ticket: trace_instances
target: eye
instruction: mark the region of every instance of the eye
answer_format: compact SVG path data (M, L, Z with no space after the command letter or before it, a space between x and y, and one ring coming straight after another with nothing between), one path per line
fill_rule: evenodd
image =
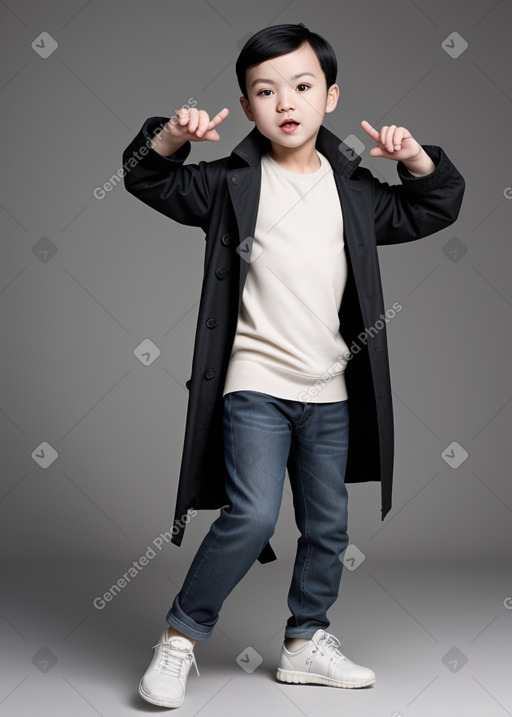
M263 89L258 92L257 95L261 95L264 93L268 92L272 92L272 90L267 89ZM296 87L303 87L307 89L311 86L305 83L301 83ZM270 96L268 95L263 95L266 96Z

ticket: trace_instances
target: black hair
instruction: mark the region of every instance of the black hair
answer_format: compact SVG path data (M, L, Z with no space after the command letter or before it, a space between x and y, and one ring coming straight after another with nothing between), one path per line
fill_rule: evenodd
M292 52L307 42L311 46L317 57L326 79L327 89L336 82L337 70L337 60L332 46L321 36L311 31L301 23L296 24L282 24L263 28L250 37L242 49L236 62L236 72L240 88L244 97L248 99L245 75L247 68L278 56Z

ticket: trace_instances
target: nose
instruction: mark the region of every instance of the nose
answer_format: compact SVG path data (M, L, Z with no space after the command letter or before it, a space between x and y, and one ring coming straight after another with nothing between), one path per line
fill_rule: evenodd
M279 95L277 106L279 111L288 111L294 107L293 96L293 90L290 86L280 90Z

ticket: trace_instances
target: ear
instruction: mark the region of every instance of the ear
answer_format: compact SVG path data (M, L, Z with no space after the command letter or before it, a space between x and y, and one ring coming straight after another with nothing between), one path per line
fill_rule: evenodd
M250 105L250 102L243 96L238 99L240 99L240 103L245 114L250 121L254 121Z
M325 111L328 113L332 112L336 107L338 102L340 90L338 84L332 84L328 91Z

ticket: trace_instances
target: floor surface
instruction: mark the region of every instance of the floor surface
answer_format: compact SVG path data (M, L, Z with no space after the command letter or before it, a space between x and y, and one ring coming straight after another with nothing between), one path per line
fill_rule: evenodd
M211 639L196 643L195 653L200 675L190 668L185 702L178 712L182 716L212 717L232 712L248 717L344 715L351 717L501 717L512 714L512 586L510 565L364 563L356 570L344 570L338 600L328 613L331 623L327 629L341 640L343 652L351 659L374 670L377 680L373 686L357 690L277 683L275 672L288 613L286 600L292 566L284 559L263 565L256 562L225 602ZM0 617L1 670L0 675L0 714L15 717L104 716L109 717L170 711L146 703L138 696L138 683L151 658L153 645L166 625L163 620L188 566L180 563L177 553L164 561L149 563L109 601L93 601L107 592L129 566L121 563L22 566L4 570Z

